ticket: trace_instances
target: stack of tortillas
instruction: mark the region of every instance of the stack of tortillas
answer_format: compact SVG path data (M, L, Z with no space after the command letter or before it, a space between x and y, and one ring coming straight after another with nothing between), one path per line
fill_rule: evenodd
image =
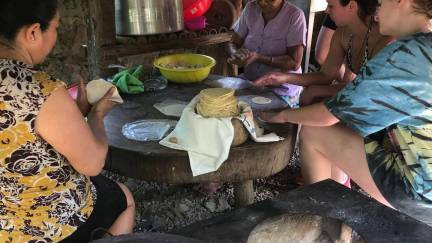
M198 114L206 118L211 117L217 118L230 117L234 117L239 115L240 111L239 112L238 102L234 95L234 90L225 88L212 88L208 89L201 90L199 97L199 101L196 107L196 110Z
M226 88L209 88L201 91L199 96L199 100L196 106L196 110L198 114L206 118L218 118L235 117L239 115L240 111L236 97L234 95L235 90ZM234 128L234 137L231 146L236 146L241 144L245 142L248 138L248 134L242 123L237 119L232 119L231 122Z

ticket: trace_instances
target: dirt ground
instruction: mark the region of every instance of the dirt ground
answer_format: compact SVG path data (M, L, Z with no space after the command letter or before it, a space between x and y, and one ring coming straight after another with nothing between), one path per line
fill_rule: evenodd
M225 183L214 195L206 195L196 189L196 184L186 184L176 185L161 183L143 181L125 177L109 172L105 171L104 174L113 179L122 182L127 185L134 195L137 207L135 232L167 232L210 218L214 217L229 210L232 210L234 206L233 187L231 183ZM254 180L255 196L256 202L274 197L280 193L289 191L299 186L298 177L300 175L298 150L296 150L287 167L280 172L270 177Z

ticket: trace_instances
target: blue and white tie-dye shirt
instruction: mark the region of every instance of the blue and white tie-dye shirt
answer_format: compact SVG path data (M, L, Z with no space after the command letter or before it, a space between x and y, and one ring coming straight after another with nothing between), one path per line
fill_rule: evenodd
M390 138L393 146L402 155L403 159L392 165L406 180L410 184L412 193L432 201L432 33L419 33L412 36L395 41L387 46L364 66L355 80L349 84L340 92L336 96L325 102L326 108L343 123L365 137L386 129L386 133Z

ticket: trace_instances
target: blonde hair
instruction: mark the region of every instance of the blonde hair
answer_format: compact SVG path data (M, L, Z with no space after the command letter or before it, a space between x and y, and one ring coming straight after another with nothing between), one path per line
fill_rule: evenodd
M413 7L415 11L416 12L420 14L425 14L428 19L432 19L432 0L413 0Z

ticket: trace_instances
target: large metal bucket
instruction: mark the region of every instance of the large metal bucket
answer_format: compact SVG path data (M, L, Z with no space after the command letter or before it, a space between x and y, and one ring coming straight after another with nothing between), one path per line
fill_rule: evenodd
M145 35L167 33L180 31L184 29L182 0L115 0L115 9L116 31L117 35Z

